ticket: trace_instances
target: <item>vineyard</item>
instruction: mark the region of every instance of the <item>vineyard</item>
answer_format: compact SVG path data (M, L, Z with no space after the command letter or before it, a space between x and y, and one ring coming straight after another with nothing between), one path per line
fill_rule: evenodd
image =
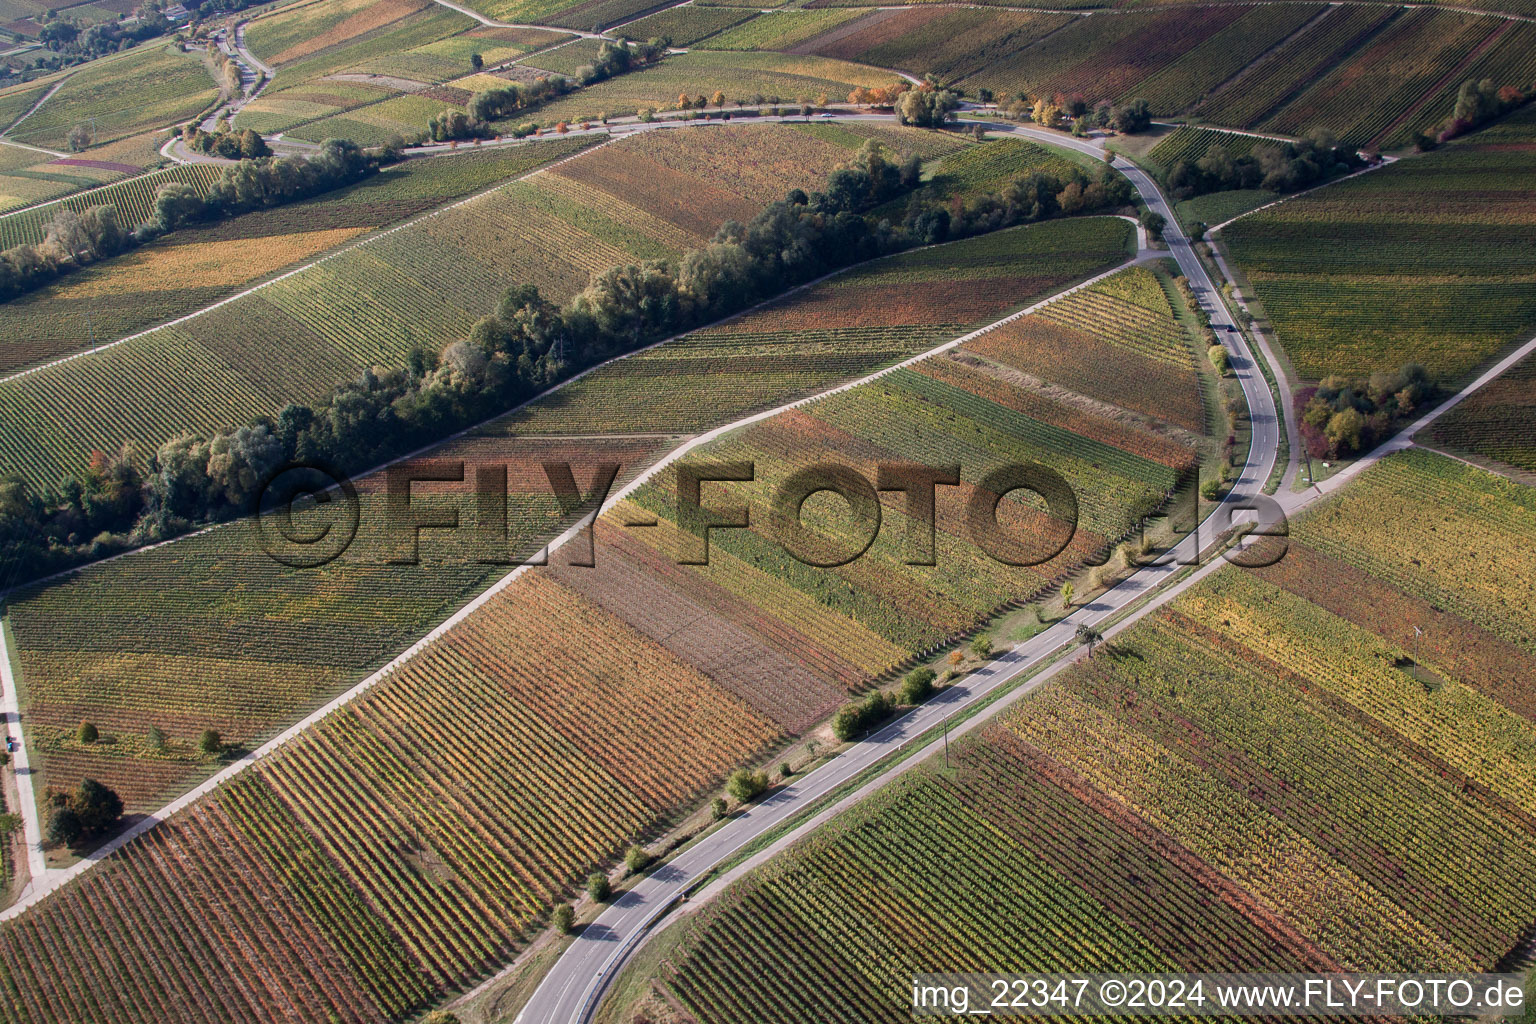
M1432 88L1454 92L1462 80L1445 81L1481 41L1503 27L1483 17L1425 9L1404 12L1371 40L1340 69L1324 77L1259 126L1265 130L1295 135L1319 126L1332 130L1343 143L1360 146L1377 142L1413 111L1415 104Z
M892 73L860 65L812 56L798 56L770 53L695 50L670 56L658 64L592 85L542 107L540 121L574 121L633 113L642 108L661 110L674 108L680 94L709 97L721 90L731 102L761 94L771 102L804 103L824 94L831 100L843 99L856 87L882 87L892 84Z
M580 434L620 430L693 431L820 390L836 382L868 373L991 322L1053 290L1124 258L1129 231L1123 221L1098 218L1025 227L879 260L793 294L726 323L700 331L596 371L506 421L520 430ZM671 385L664 390L654 385L663 378Z
M219 92L199 53L182 53L165 46L146 45L116 56L95 61L71 74L51 97L10 134L21 143L57 149L64 149L66 133L82 122L93 124L94 142L103 143L152 128L158 128L185 121L212 106Z
M1341 65L1368 37L1401 13L1390 7L1367 5L1335 5L1249 69L1196 106L1192 112L1213 123L1235 127L1251 127L1259 123L1316 78Z
M1079 18L1035 43L1001 56L961 81L966 89L984 87L1015 94L1081 93L1090 103L1135 94L1138 85L1234 22L1246 12L1236 6L1205 9L1197 19L1180 9Z
M1358 376L1419 362L1442 384L1462 380L1506 346L1536 334L1536 301L1528 285L1536 227L1531 212L1536 169L1536 111L1527 108L1433 153L1339 183L1234 223L1222 232L1238 268L1248 277L1301 379L1317 380L1330 374Z
M864 12L834 9L818 11L789 9L761 14L709 38L706 48L717 50L794 50L802 52L819 52L811 41L825 32L864 16Z
M882 67L898 68L921 75L931 73L945 80L962 79L1028 46L1073 20L1068 15L917 8L877 12L854 24L839 27L795 49Z
M738 9L697 7L692 5L663 11L623 26L623 34L634 39L668 38L675 47L693 46L752 17L751 12Z
M1124 634L979 733L951 745L949 770L935 759L734 885L671 935L658 977L699 1020L905 1020L912 974L1011 963L1023 970L1154 971L1247 970L1404 971L1493 969L1520 940L1536 913L1536 896L1515 880L1536 869L1536 804L1529 781L1536 769L1536 709L1525 686L1536 650L1536 598L1528 575L1504 574L1479 605L1502 608L1491 620L1440 603L1447 589L1471 585L1477 562L1445 557L1448 536L1490 553L1535 525L1528 491L1430 454L1395 454L1299 522L1287 556L1266 570L1224 570ZM766 986L733 984L748 970ZM1421 648L1411 647L1414 624L1426 629ZM1435 578L1465 562L1456 580Z
M1204 405L1191 341L1150 270L1135 268L971 341L962 350L986 361L1046 380L1095 399L1199 433L1204 430Z
M230 744L253 746L384 663L506 570L478 563L469 532L423 536L421 566L386 565L400 541L388 527L380 480L359 480L362 504L356 540L342 557L319 569L290 569L267 555L256 527L248 520L97 567L10 602L8 621L24 686L29 747L46 783L73 786L83 775L106 781L136 810L157 806L217 765L194 748L201 730L213 727ZM509 548L524 551L561 521L540 463L569 460L578 479L588 479L596 462L615 461L629 474L653 459L658 440L526 441L510 436L455 444L434 453L434 458L464 458L468 480L477 465L507 464L509 468ZM74 735L82 719L96 724L104 740L85 745ZM148 737L152 726L166 737L158 750Z
M204 195L218 178L221 168L212 164L185 164L150 173L94 191L88 195L69 198L44 206L0 217L0 249L42 241L45 226L58 209L82 210L90 206L111 205L117 208L119 223L129 228L153 220L155 195L160 186L169 182L180 182L190 185Z
M533 178L513 183L402 228L356 245L207 313L87 357L0 384L0 456L36 484L52 484L96 450L116 451L131 437L151 450L183 431L204 432L274 412L290 399L318 396L372 364L399 365L417 344L434 351L467 332L511 283L534 283L553 300L565 300L586 285L592 273L700 244L727 218L749 219L762 204L795 186L815 187L848 150L785 127L760 125L624 140ZM514 151L552 160L587 144L575 139ZM772 137L782 144L781 157L761 158L743 139ZM363 182L349 199L366 207L370 182ZM105 400L84 403L87 393Z
M1533 404L1536 390L1536 361L1528 356L1434 422L1418 439L1460 454L1489 458L1524 470L1536 472L1536 408Z
M1177 114L1194 105L1321 14L1330 8L1309 4L1288 4L1273 8L1255 8L1212 36L1185 52L1161 71L1135 86L1135 96L1147 99L1156 114Z
M90 344L121 337L194 312L267 275L341 245L367 231L421 212L449 199L530 170L549 158L548 149L519 148L484 151L441 160L403 162L348 188L278 208L254 211L231 219L186 227L160 241L70 275L63 281L6 304L13 332L0 349L0 372L13 371L76 351ZM235 309L209 314L220 329L202 336L227 349L234 335L266 330L243 311L246 304L235 304ZM217 176L218 165L190 164L149 177L152 184L164 179L207 183ZM129 182L67 204L88 206L98 197L121 200ZM47 218L24 214L0 220L0 232L14 218L16 231ZM295 371L290 363L263 360L252 364L257 370ZM332 366L319 350L309 357ZM147 187L134 187L135 195L154 194ZM275 394L293 394L293 390L281 387ZM353 372L343 365L343 377Z
M971 629L997 606L1025 598L1156 506L1194 458L1188 450L940 358L766 421L698 452L699 458L752 457L765 489L814 451L867 469L875 460L959 461L964 481L954 502L940 500L935 567L905 565L903 507L892 499L879 540L865 559L834 571L808 569L755 531L717 531L709 566L681 566L666 471L599 522L594 570L565 564L529 571L368 692L233 783L155 829L0 933L8 1019L61 1023L88 1014L120 1022L210 1013L255 1022L311 1013L349 1021L401 1016L484 975L541 927L553 901L767 744L822 720L844 697L939 638ZM484 584L488 567L468 561L460 534L423 534L421 567L382 567L378 483L363 481L360 539L318 578L275 568L242 526L223 528L88 570L12 605L11 624L30 704L25 711L47 782L90 771L147 803L174 770L187 782L212 766L186 753L185 735L212 722L245 747L358 675ZM1057 465L1084 494L1084 527L1053 563L1016 570L984 556L966 537L958 515L987 467L1024 456ZM549 532L555 510L536 468L544 459L571 459L582 482L597 459L644 463L661 439L560 440L470 437L433 455L508 462L513 542ZM1021 238L1041 266L1063 267L1060 248L1037 239L1098 231L1105 252L1080 256L1086 270L1126 250L1125 223L1107 219L1043 225L886 260L885 276L914 288L966 271L996 284L1015 279ZM1001 516L1014 530L1049 537L1057 527L1023 501L1005 496ZM71 923L85 908L114 939L110 957ZM101 757L62 725L88 716L102 725ZM806 523L839 534L837 514L812 501ZM46 973L22 952L41 940L51 952ZM63 977L97 979L90 997L60 987ZM438 484L416 495L429 508L451 500ZM650 531L624 527L642 509L660 517ZM146 749L150 724L167 734L162 750Z
M1253 146L1264 141L1256 136L1216 130L1180 126L1159 141L1147 155L1148 161L1166 171L1181 161L1196 162L1212 149L1219 146L1235 159L1249 154Z

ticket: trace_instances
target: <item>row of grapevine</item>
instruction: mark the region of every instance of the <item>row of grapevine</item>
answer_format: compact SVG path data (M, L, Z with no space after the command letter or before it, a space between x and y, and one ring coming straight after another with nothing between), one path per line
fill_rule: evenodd
M1528 529L1536 505L1527 489L1424 452L1394 455L1294 525L1307 544L1257 573L1226 568L1079 663L996 723L952 746L943 767L936 758L738 882L692 918L686 930L661 935L656 977L700 1020L908 1020L912 976L933 971L989 971L1001 962L1023 971L1293 970L1416 972L1491 969L1517 948L1536 913L1536 897L1517 880L1536 870L1535 727L1528 698L1521 715L1499 710L1490 700L1518 695L1524 686L1497 688L1489 675L1529 678L1518 667L1536 652L1536 605L1525 600L1529 577L1504 573L1486 597L1502 607L1505 632L1520 626L1518 652L1487 634L1485 620L1460 618L1438 606L1437 574L1458 563L1479 563L1512 530ZM1442 677L1433 689L1395 664L1410 651L1409 623L1424 623L1424 667ZM1473 539L1476 559L1459 550L1459 538ZM1313 547L1326 538L1336 562ZM739 984L745 971L764 983Z
M1536 230L1527 214L1536 170L1536 112L1526 109L1426 156L1365 174L1235 222L1222 232L1239 267L1251 282L1300 378L1314 380L1333 374L1353 376L1392 370L1408 362L1423 364L1441 384L1461 380L1511 342L1528 339L1536 327L1536 302L1523 282L1536 266L1529 256Z
M149 452L182 432L205 433L272 413L291 400L313 400L372 365L399 366L416 346L435 352L466 333L508 286L531 282L557 302L582 289L594 273L652 256L678 254L670 247L684 237L709 238L725 218L750 219L773 174L784 172L777 194L796 186L814 187L847 152L841 147L775 127L806 144L788 161L766 161L754 170L743 162L757 127L666 134L676 172L628 150L658 147L644 136L615 143L557 169L582 184L646 211L632 222L617 221L572 202L565 182L547 200L538 184L553 172L512 184L341 251L214 310L115 347L0 384L0 407L18 411L0 424L0 455L36 486L50 486L82 466L92 450L115 451L131 438ZM296 341L297 349L223 354L239 344L226 330L231 318L242 325L241 334ZM626 194L627 175L640 165L655 167L648 187L677 190L666 198ZM584 143L556 143L532 150L545 160L566 154ZM131 276L115 275L108 287L131 288ZM31 416L19 410L58 410Z
M1104 401L1199 432L1203 430L1205 410L1191 342L1183 326L1175 319L1165 296L1160 311L1114 294L1133 286L1118 284L1122 279L1143 278L1136 294L1149 297L1156 278L1146 268L1134 268L1105 283L1083 291L966 344L965 351Z
M204 195L220 175L222 168L214 164L184 164L153 172L53 203L0 217L0 249L42 241L46 224L60 208L80 211L92 206L111 205L117 209L119 223L129 229L143 223L153 221L155 196L159 188L166 183L177 182L189 185Z

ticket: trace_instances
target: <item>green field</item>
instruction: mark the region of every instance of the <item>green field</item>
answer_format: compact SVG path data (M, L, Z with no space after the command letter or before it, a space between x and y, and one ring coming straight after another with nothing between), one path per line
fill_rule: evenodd
M194 312L257 281L348 242L365 233L536 168L559 149L520 147L491 149L444 158L405 161L348 188L280 208L254 211L231 219L186 227L165 239L71 275L60 282L11 301L6 307L12 330L0 348L0 374L65 355L89 344L121 337ZM221 167L196 163L158 173L150 180L215 180ZM90 205L128 186L124 184L69 204ZM16 227L42 223L50 207ZM11 221L31 216L0 219L0 233Z
M153 449L183 431L202 432L241 423L296 399L315 399L373 364L400 365L416 345L436 351L460 336L514 283L532 283L559 302L585 287L592 274L635 261L676 254L704 243L726 219L745 221L792 187L815 188L850 149L785 126L766 124L672 133L649 133L616 143L529 181L517 182L406 228L354 247L206 313L102 352L0 384L0 449L7 464L42 486L80 468L93 449L116 451L131 437ZM548 140L523 151L535 159L557 159L590 142ZM366 210L337 205L338 226L371 222ZM372 193L367 182L347 196L366 206ZM284 222L301 231L311 223L302 216ZM469 155L433 158L447 168ZM90 303L81 300L73 308L82 321ZM761 159L759 145L771 146L775 159ZM82 401L87 394L105 398L100 404ZM133 402L106 399L132 394Z
M170 46L150 42L126 52L96 61L75 70L51 97L10 134L17 140L27 144L63 150L68 132L81 124L88 126L97 145L153 128L167 127L184 122L212 106L219 92L199 53L180 53Z
M1536 219L1531 212L1536 171L1536 111L1528 108L1440 150L1330 186L1234 223L1222 233L1239 269L1249 278L1300 378L1314 381L1330 374L1359 376L1413 362L1424 365L1436 380L1448 384L1463 379L1505 347L1536 334L1536 295L1529 284L1536 271Z
M661 939L656 977L696 1019L715 1021L907 1020L913 974L1011 964L1021 969L1138 972L1333 970L1354 971L1492 970L1521 940L1536 912L1536 898L1518 879L1536 869L1536 721L1526 679L1536 647L1529 572L1502 575L1499 588L1477 586L1475 562L1454 576L1487 599L1475 609L1440 606L1455 545L1496 553L1534 526L1531 493L1433 455L1398 454L1303 519L1291 553L1268 570L1225 569L976 732L926 764L743 879ZM1428 628L1422 648L1409 647L1412 623ZM1421 677L1399 666L1422 657ZM733 983L749 973L765 985Z

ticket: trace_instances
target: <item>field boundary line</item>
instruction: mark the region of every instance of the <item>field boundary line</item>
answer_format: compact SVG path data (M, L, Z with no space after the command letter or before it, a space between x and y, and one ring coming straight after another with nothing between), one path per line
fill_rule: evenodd
M376 671L166 805L137 822L69 868L55 870L29 888L27 895L0 911L0 921L11 920L56 889L85 872L138 837L256 764L394 674L397 670L504 591L533 566L520 564ZM653 463L591 513L587 513L540 549L546 558L577 537L601 515L629 497L656 474L691 451L730 432L873 381L980 336L1136 264L1132 258L969 333L853 381L736 420L694 436ZM724 323L864 264L857 264L820 277L719 321ZM558 385L563 387L615 361L629 357L684 336L676 335L594 366ZM432 450L485 424L480 424L420 451ZM516 408L521 408L556 389L552 388ZM38 828L34 801L33 828Z
M483 198L501 189L610 145L618 139L611 138L606 141L585 147L575 153L535 168L516 177L503 180L479 192L460 198L391 226L386 227L313 260L185 315L126 336L0 378L1 385L89 356L97 354L162 330L182 324L212 312L232 302L258 292L290 277L302 273L351 251L374 243L388 236Z
M26 111L10 123L1 134L8 134L39 109L74 76L75 71L71 71L56 83Z
M1249 216L1365 174L1385 168L1398 162L1403 158L1383 155L1377 163L1346 175L1279 198L1261 206L1237 215L1221 223L1206 229L1207 235L1218 232L1234 222Z

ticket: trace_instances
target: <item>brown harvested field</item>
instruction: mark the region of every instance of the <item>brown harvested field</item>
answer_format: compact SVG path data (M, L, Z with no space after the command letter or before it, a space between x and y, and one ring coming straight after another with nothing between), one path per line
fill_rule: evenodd
M604 541L595 548L592 567L553 565L548 573L562 585L576 591L709 676L713 680L791 734L799 734L834 711L846 694L759 638L672 585L637 560L632 559L606 537L611 527L598 531Z
M1167 421L1196 432L1203 431L1204 409L1197 381L1191 371L1162 360L1147 357L1082 330L1055 323L1040 316L1029 316L994 330L964 346L967 351L1100 400Z

